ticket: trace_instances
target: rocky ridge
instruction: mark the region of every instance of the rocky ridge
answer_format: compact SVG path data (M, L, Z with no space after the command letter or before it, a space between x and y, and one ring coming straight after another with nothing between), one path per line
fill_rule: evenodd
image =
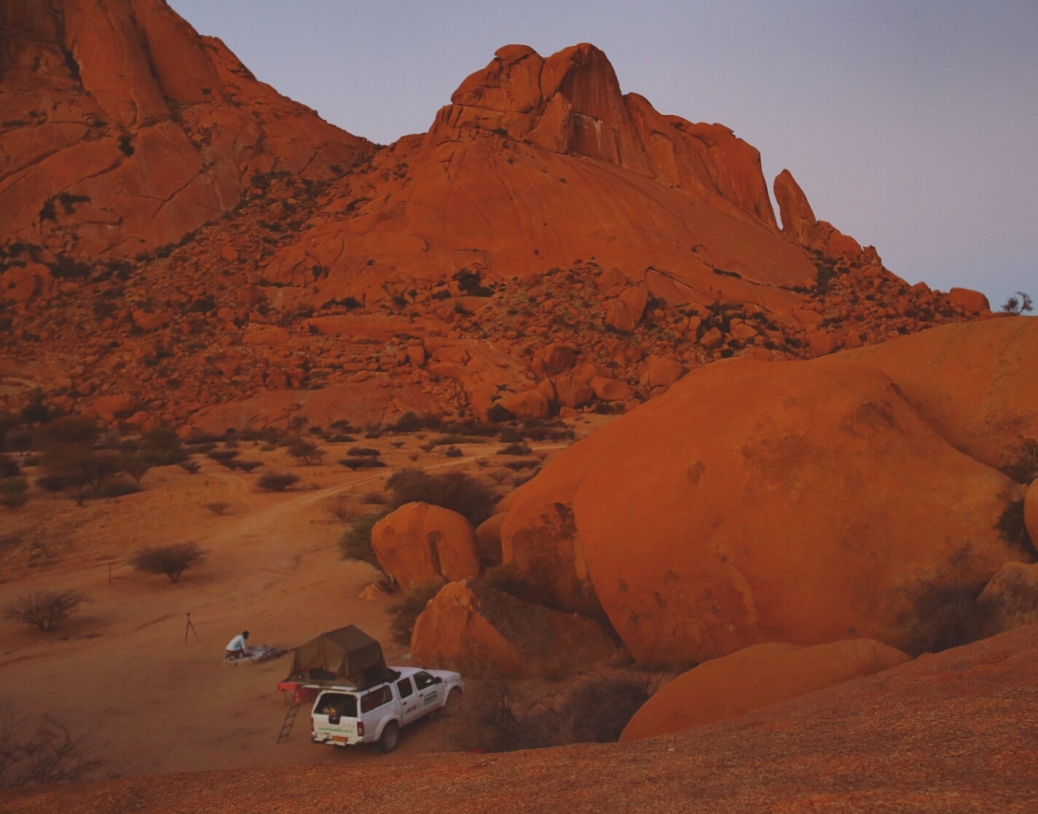
M0 223L0 322L6 334L0 409L18 410L35 399L52 408L145 427L168 423L198 434L284 423L300 412L317 425L344 418L360 425L390 422L408 411L489 419L587 411L623 412L664 391L686 371L735 354L774 359L812 357L986 314L986 303L906 284L883 267L878 255L818 220L788 172L775 182L784 225L778 230L755 150L721 125L700 125L657 113L641 96L623 93L603 52L584 43L544 59L525 46L508 46L484 69L466 79L428 132L381 149L332 127L255 80L219 41L200 37L161 0L121 0L103 7L67 0L38 4L7 0L0 8L6 36L0 78L7 169L0 179L0 201L12 220ZM86 173L81 151L105 155L105 172Z

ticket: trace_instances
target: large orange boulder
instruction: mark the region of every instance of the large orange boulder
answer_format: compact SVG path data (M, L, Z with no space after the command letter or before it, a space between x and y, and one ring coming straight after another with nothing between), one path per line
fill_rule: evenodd
M381 566L402 588L407 589L428 583L442 577L449 582L462 580L479 575L480 569L477 543L471 523L461 514L441 507L419 502L405 504L377 523L370 534L372 547Z
M528 603L470 579L448 584L429 603L415 623L410 646L413 661L433 668L457 670L467 676L494 675L514 677L556 677L608 659L616 649L603 628L592 620L573 614L566 614Z
M854 639L807 647L778 643L759 644L702 664L675 679L650 698L637 712L621 734L620 741L640 740L695 727L734 717L751 710L775 704L862 676L867 676L909 661L910 657L897 649L873 640Z
M993 467L1001 468L1013 463L1027 439L1038 440L1038 376L1034 375L1038 361L1038 319L1020 317L947 325L888 342L840 353L843 358L864 362L885 371L925 419L956 448Z
M520 489L501 529L504 559L554 591L557 601L598 600L634 657L644 664L677 665L714 658L771 638L809 645L860 635L905 648L912 646L918 594L950 580L982 585L1004 562L1028 557L999 538L996 523L1020 490L1010 479L956 451L925 423L885 374L868 366L829 358L806 363L720 362L689 374L666 393L564 452L533 481Z
M990 312L990 304L988 299L983 293L969 289L952 287L949 291L948 296L949 301L961 305L968 311L975 313L981 313Z

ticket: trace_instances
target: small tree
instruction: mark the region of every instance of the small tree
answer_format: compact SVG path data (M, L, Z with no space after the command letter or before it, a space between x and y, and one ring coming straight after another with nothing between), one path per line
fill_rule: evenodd
M291 473L284 473L270 472L262 476L257 482L257 486L264 491L282 492L300 480L299 476Z
M171 583L177 583L181 577L184 571L200 563L204 558L207 552L199 547L196 543L188 542L152 548L148 547L137 551L128 561L135 568L149 573L164 574L170 579Z
M42 632L50 631L60 626L87 599L81 592L71 589L60 591L38 591L23 597L19 597L7 605L4 611L5 618L37 627Z
M289 446L288 451L289 455L305 462L306 465L314 465L320 463L326 453L315 444L309 441L303 440L298 440Z
M1026 293L1017 291L1015 296L1011 296L1001 308L1002 313L1013 315L1023 315L1021 314L1033 311L1033 305L1031 297Z
M0 789L5 789L81 780L102 765L89 733L75 735L63 724L45 715L33 722L16 716L12 707L8 705L0 710Z

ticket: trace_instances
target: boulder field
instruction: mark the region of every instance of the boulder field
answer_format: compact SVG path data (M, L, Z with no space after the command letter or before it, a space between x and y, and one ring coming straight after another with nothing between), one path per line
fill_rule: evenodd
M865 639L856 639L806 647L777 643L758 644L697 666L664 686L641 707L625 728L620 738L622 742L654 737L736 717L745 712L778 703L862 676L871 675L909 661L907 654L876 641Z
M767 363L733 359L692 372L666 393L564 452L535 479L517 492L502 524L502 555L525 579L550 587L560 608L585 611L599 602L634 659L648 665L679 665L713 659L760 642L781 641L809 645L865 636L905 650L917 647L914 630L927 623L932 593L952 586L976 594L1004 563L1033 561L1032 541L1011 520L1022 506L1026 487L952 445L914 404L897 379L850 354L805 362ZM936 348L945 335L963 358L972 352L979 371L1023 347L1022 372L1038 363L1030 342L1038 323L1026 319L941 328L897 343L902 367L927 369L933 362L914 347ZM969 397L940 401L951 425L994 427L985 405L1014 428L1009 443L1038 435L1029 388L1018 386L1023 374L997 376L979 373L992 389L978 407ZM959 331L981 335L972 344Z

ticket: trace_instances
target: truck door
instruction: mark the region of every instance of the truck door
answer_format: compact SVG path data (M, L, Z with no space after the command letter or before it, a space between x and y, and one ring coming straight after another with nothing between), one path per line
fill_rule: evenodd
M401 701L402 711L402 724L406 725L420 715L422 704L421 696L415 692L412 680L409 676L396 681L398 693Z
M424 671L419 671L413 675L416 691L416 695L419 696L417 715L422 715L433 711L441 705L442 700L443 686L441 681Z

